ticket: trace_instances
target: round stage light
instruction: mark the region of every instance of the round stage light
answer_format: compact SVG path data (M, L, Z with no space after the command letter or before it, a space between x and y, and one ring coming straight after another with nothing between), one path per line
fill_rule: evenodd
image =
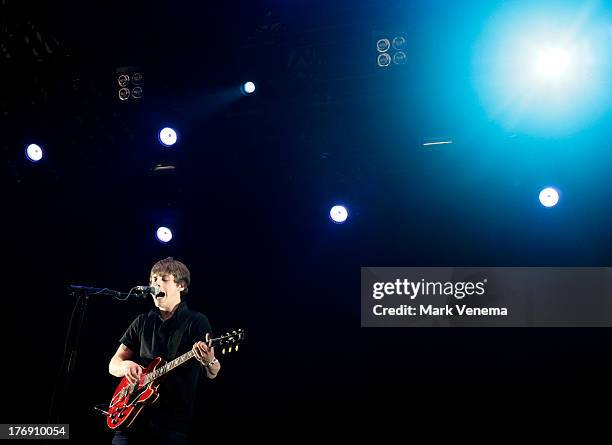
M156 236L157 240L163 243L167 243L171 241L173 237L172 231L168 228L163 226L158 228L156 232Z
M386 52L378 55L377 59L377 63L379 67L386 67L390 65L391 61L391 56L387 53Z
M403 65L406 63L407 59L407 58L406 54L402 51L398 51L398 52L394 54L393 58L393 62L398 65Z
M377 51L382 53L388 51L390 47L390 44L389 39L385 38L383 38L378 40L376 45L377 47Z
M177 141L177 134L175 130L171 128L167 127L162 129L159 133L159 140L162 144L163 145L167 147L174 145Z
M489 117L497 121L510 132L542 136L562 136L573 134L597 121L609 109L612 102L612 91L608 85L612 70L612 63L608 56L609 40L609 24L597 6L592 7L572 2L542 5L519 2L509 2L490 18L475 48L472 79L479 96L479 100Z
M40 161L43 157L43 151L41 147L39 145L35 144L29 144L26 149L26 158L32 162L36 162Z
M573 59L569 49L558 47L545 47L538 50L534 62L535 62L534 66L536 75L543 79L559 80L570 75Z
M344 206L340 205L336 205L331 208L330 213L330 217L332 221L338 224L344 223L347 220L348 216L348 212L346 208Z
M394 49L399 50L403 49L406 45L406 41L405 37L401 36L398 36L393 39L392 45Z
M256 89L255 83L248 81L250 82L246 82L241 85L241 92L245 95L250 95L254 93Z
M558 203L559 199L559 193L555 188L551 187L547 187L541 191L539 195L539 199L542 205L546 207L553 207Z

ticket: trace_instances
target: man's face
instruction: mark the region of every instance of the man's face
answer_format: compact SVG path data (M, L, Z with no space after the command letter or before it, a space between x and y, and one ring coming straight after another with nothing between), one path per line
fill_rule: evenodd
M150 279L150 285L154 285L159 287L160 291L157 295L153 297L154 302L157 307L163 310L171 310L174 305L180 302L180 292L185 288L181 285L177 285L175 278L172 274L153 274Z

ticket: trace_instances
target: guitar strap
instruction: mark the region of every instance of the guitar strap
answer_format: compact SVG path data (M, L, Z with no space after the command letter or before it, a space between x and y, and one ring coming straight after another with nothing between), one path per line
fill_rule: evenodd
M173 334L168 348L168 352L167 361L172 360L177 357L177 353L185 330L191 318L192 317L185 317L185 319L180 323L179 327L175 330Z

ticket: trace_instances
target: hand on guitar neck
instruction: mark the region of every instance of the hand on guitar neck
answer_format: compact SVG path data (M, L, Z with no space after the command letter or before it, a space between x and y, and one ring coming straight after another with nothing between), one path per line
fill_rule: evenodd
M214 347L211 346L210 337L208 333L206 336L206 342L199 341L194 344L192 348L195 357L205 368L207 377L212 379L216 377L220 369L220 363L215 357Z

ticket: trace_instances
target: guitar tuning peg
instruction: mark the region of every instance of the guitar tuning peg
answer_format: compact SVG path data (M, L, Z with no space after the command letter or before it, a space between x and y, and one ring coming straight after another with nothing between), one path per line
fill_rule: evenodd
M235 351L238 352L239 345L236 345L235 347Z
M224 347L221 352L222 352L223 356L226 352L226 350Z
M230 345L229 350L228 352L231 353L232 351L232 345L231 347Z

